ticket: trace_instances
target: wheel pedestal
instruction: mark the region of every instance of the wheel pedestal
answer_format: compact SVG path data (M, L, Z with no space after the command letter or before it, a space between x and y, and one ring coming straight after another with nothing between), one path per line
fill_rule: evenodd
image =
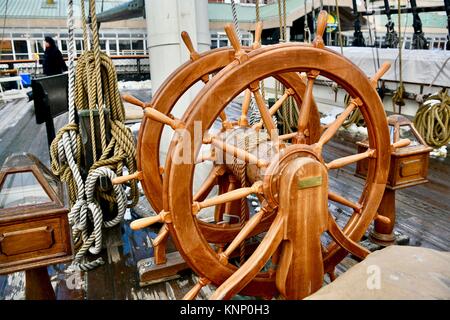
M384 192L382 200L378 210L378 214L389 218L390 223L386 223L380 220L375 220L374 225L374 229L370 232L369 239L373 242L383 247L395 244L396 240L394 233L394 229L396 216L395 211L395 190L391 189L387 187Z
M26 279L25 296L26 300L56 300L55 293L51 284L47 269L47 267L41 267L33 269L26 270Z

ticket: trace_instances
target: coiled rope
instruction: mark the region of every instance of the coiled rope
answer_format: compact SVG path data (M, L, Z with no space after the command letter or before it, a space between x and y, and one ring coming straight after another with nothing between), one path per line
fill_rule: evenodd
M51 145L51 169L63 181L67 184L71 209L69 215L74 241L80 248L75 256L73 266L84 271L92 269L104 263L101 258L91 262L83 263L83 259L88 251L95 254L100 253L102 241L102 227L112 227L120 222L125 212L126 206L132 207L137 203L139 194L136 181L132 181L130 187L130 194L127 200L125 192L121 186L113 186L114 196L99 191L95 192L97 179L101 176L107 177L111 179L122 174L125 165L131 174L136 170L134 141L132 133L124 124L125 114L117 84L117 79L114 65L107 55L100 52L95 5L95 0L89 1L92 24L92 50L86 51L80 56L75 70L74 62L76 53L75 49L74 30L73 0L68 0L69 59L69 124L60 130ZM80 172L82 147L81 136L78 125L75 121L75 109L82 110L89 110L92 146L94 163L90 169L85 184ZM103 214L98 203L96 196L104 199L112 203L117 202L117 214L115 218L103 223ZM95 109L99 113L101 148L102 152L99 158L96 154L94 116ZM83 39L85 48L89 48L90 43L86 23L84 4L84 0L81 0ZM105 113L106 105L110 108L110 123L112 137L108 144L106 138ZM88 224L88 220L93 223L93 227ZM92 233L87 232L93 228Z
M433 147L439 148L449 143L450 139L450 97L448 93L448 89L443 89L439 92L428 97L419 108L413 121L415 127L422 136L427 144Z
M83 242L81 247L76 254L73 263L74 267L84 271L90 270L104 263L103 259L99 258L90 262L82 263L83 258L88 251L93 254L99 254L102 247L102 228L110 228L118 224L123 218L125 213L127 200L124 189L119 185L113 185L114 197L117 203L117 213L116 217L108 221L103 221L103 214L99 205L95 198L95 187L97 180L101 177L107 177L111 180L118 176L110 169L106 167L101 167L90 172L89 176L86 180L86 201L77 203L76 210L71 210L69 217L69 222L73 227L73 231L80 234ZM93 232L88 236L88 218L93 224Z

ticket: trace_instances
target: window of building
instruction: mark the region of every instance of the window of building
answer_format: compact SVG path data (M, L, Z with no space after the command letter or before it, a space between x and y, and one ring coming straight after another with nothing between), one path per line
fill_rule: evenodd
M119 54L117 52L117 44L115 39L110 39L108 40L109 44L109 51L110 55L115 55Z
M133 53L138 55L143 54L144 54L144 42L143 40L133 39L132 41L131 39Z
M125 55L130 54L131 48L131 44L130 40L126 39L128 40L123 39L119 39L119 54L121 55Z
M77 55L79 55L83 53L83 40L79 39L77 39L75 43L76 43L76 47Z
M102 51L106 51L107 50L106 47L106 40L99 40L100 48Z
M0 42L0 59L3 60L12 60L14 59L12 45L12 41L10 40L3 40L1 41Z
M25 60L29 58L28 54L28 50L27 41L25 40L14 40L14 44L15 58L17 60Z

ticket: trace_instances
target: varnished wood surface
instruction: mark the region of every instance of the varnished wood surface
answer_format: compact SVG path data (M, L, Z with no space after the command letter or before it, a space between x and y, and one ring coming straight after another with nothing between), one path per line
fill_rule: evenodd
M65 272L66 265L56 265L48 268L51 280L56 287L55 291L57 299L176 299L180 299L197 283L198 278L190 272L185 273L181 278L143 288L138 287L137 262L152 255L150 239L156 238L157 229L132 232L129 227L129 221L125 221L115 233L106 235L108 247L103 253L106 264L82 277L81 289L68 288L72 280ZM450 221L449 217L450 209L450 156L446 159L429 159L429 183L397 191L397 213L396 230L410 237L410 245L419 246L445 251L450 251ZM347 199L357 202L363 181L354 175L355 164L341 169L334 170L330 175L329 185ZM46 149L45 127L41 127L31 121L27 128L17 139L22 142L15 145L15 151L31 151L42 159L49 156ZM25 274L20 272L0 277L0 299L25 299ZM325 161L328 162L339 157L355 154L356 146L352 141L343 143L337 138L325 146L324 153ZM330 208L341 226L348 218L351 213L348 207L333 203ZM350 255L337 267L336 274L341 274L357 262ZM209 297L212 293L210 286L205 286L197 298L202 299ZM41 141L41 148L32 141ZM4 149L2 149L1 159L5 158ZM169 245L169 251L174 250L173 245ZM31 134L34 138L30 139Z

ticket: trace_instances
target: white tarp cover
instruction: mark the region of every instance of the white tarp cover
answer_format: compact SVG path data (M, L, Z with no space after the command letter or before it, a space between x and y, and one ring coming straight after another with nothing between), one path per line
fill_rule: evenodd
M430 85L434 81L434 86L450 87L450 51L436 50L402 50L402 77L404 82ZM368 47L343 47L344 56L345 56L364 71L368 76L372 76L376 72L376 67L378 60L380 65L385 62L391 62L391 69L381 78L385 80L399 81L399 49L379 49ZM326 47L340 53L341 47ZM446 64L436 79L435 78L444 64Z
M443 252L422 247L402 246L393 245L381 250L373 252L364 260L351 268L331 283L307 298L309 300L360 300L371 299L376 300L380 299L387 300L399 299L403 300L410 299L450 299L450 252Z

